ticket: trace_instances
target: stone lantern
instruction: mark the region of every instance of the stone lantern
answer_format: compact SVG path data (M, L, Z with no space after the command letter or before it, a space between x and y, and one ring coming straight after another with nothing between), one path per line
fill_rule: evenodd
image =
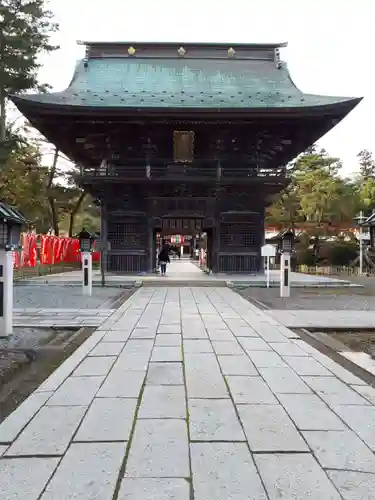
M21 233L23 226L27 224L27 220L17 209L3 202L0 202L0 337L7 337L13 333L13 251L20 248Z

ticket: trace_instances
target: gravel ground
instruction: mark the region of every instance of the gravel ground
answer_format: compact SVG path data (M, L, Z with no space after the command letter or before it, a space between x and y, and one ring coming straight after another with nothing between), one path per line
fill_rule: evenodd
M39 285L25 285L19 284L14 287L14 308L39 308L94 309L105 306L105 302L112 301L126 290L116 288L108 288L94 287L92 297L83 296L81 287L43 284Z
M295 309L316 310L341 310L345 309L354 310L375 310L375 278L371 277L359 277L349 280L364 287L362 288L291 288L291 297L287 298L280 298L280 292L278 287L269 289L265 288L250 288L243 290L237 290L244 298L257 300L261 302L272 309L291 310Z
M278 288L249 288L247 289L238 291L245 299L254 299L263 303L271 309L290 310L300 309L309 310L342 310L346 309L355 310L375 310L375 295L365 294L363 290L356 291L355 289L292 289L290 298L280 298Z
M1 352L1 349L24 349L26 348L31 349L40 346L47 345L51 340L55 340L59 337L63 337L71 335L75 333L70 330L46 328L14 328L13 335L6 339L0 339L0 381L3 381L6 374L15 368L18 363L24 361L24 354L6 351Z
M37 328L15 327L13 330L13 335L8 338L0 338L0 348L8 347L15 348L21 348L25 347L32 348L44 344L54 337L59 334L64 330L61 331L57 329L47 328Z
M93 328L87 328L82 330L78 336L72 337L70 342L61 349L49 351L44 355L38 355L36 360L31 362L27 360L24 356L13 356L2 359L0 355L0 423L23 401L65 360L92 334ZM59 333L63 334L65 332L61 331Z

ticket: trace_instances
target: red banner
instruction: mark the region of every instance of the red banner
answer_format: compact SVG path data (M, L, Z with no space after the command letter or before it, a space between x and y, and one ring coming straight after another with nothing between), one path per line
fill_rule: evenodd
M23 233L21 237L21 242L22 250L13 252L13 260L15 268L26 267L33 267L37 266L38 260L38 247L39 249L39 262L43 265L53 265L61 263L71 263L80 262L79 240L74 238L62 237L58 237L50 235L38 235L31 233ZM92 255L94 262L100 262L100 251L94 251Z

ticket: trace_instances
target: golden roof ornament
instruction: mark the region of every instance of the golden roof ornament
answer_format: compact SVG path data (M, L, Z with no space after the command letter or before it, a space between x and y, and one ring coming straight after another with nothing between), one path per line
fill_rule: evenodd
M134 56L136 52L136 49L134 47L130 46L128 49L128 52L129 56Z
M186 53L186 49L185 51L184 47L181 46L177 51L180 56L183 57Z
M230 47L228 50L228 56L230 57L234 57L236 53L236 51L232 48L234 47Z

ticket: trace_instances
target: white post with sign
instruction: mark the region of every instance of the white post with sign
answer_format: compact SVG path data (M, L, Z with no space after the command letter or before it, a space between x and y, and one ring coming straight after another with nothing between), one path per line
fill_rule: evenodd
M360 216L359 225L360 223L359 230L359 248L360 252L359 259L359 275L362 276L363 272L363 243L364 239L363 236L364 236L363 232L362 223L364 222L364 218L363 211L360 212Z
M8 250L0 249L0 338L12 335L13 331L13 252Z
M83 278L82 282L83 290L83 295L86 296L91 296L92 294L92 254L93 253L84 251L81 255L82 255L82 262Z
M291 254L286 252L281 254L280 271L280 297L285 298L290 297L290 270Z
M276 256L276 247L270 244L267 244L261 247L261 256L266 258L266 276L267 288L271 287L270 286L270 258Z

